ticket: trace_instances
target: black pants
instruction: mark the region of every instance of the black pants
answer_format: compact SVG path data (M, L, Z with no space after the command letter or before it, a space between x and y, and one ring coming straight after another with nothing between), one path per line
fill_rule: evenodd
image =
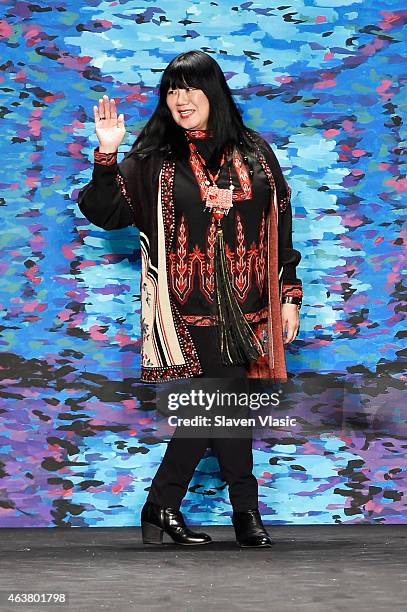
M161 465L152 481L147 500L163 506L169 506L179 508L188 488L189 483L199 462L208 446L212 448L218 459L221 475L228 485L230 501L235 511L244 511L258 506L258 485L256 477L252 473L253 468L252 437L246 433L244 437L204 438L177 437L176 429L166 449ZM223 366L220 361L220 356L217 346L216 329L211 327L188 326L197 350L204 372L204 377L240 380L247 377L244 366Z

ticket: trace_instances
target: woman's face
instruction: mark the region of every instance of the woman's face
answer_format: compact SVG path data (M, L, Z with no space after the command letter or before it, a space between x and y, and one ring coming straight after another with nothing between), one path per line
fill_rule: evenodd
M177 88L168 90L166 98L167 105L176 124L183 128L188 130L201 129L207 129L210 109L209 101L203 91L195 88L190 87L183 89Z

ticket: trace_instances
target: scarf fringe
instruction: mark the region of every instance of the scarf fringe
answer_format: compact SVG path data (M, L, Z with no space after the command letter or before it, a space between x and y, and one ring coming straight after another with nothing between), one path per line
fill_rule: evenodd
M229 275L227 265L223 232L222 228L218 227L215 248L214 268L215 276L215 286L218 320L218 339L221 356L221 363L228 366L233 365L245 365L250 361L264 355L262 344L255 334L242 312L234 294Z

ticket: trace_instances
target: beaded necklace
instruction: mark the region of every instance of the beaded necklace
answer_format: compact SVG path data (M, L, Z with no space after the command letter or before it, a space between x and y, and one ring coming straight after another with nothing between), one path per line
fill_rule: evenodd
M191 138L198 139L202 139L211 135L211 132L200 130L191 130L186 132L190 153L190 164L200 189L201 199L204 203L204 210L212 211L216 219L220 220L232 207L234 201L240 201L251 199L252 195L252 189L249 175L244 164L240 153L235 147L231 154L229 148L222 156L218 172L214 176L210 171L205 161ZM219 188L216 183L226 162L228 164L229 184L229 188ZM240 189L235 189L232 182L231 164L227 160L231 159L233 167L234 167L240 184Z

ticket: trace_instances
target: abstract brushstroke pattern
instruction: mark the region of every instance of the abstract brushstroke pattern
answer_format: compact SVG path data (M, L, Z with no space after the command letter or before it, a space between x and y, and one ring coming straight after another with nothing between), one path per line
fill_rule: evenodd
M116 99L125 115L128 134L120 150L126 152L156 104L156 85L167 62L182 50L200 48L212 54L220 63L248 125L260 131L274 147L293 190L294 240L303 256L298 273L305 287L299 338L287 348L288 367L292 376L279 411L299 417L296 429L260 433L254 444L255 472L259 480L260 507L266 523L406 523L404 495L406 488L405 414L402 401L405 378L405 291L402 277L406 237L403 203L407 182L402 166L405 132L402 118L406 100L403 67L405 9L398 1L318 0L286 3L198 1L154 4L147 0L72 2L4 2L0 8L2 159L0 206L2 213L0 276L1 333L0 527L134 525L164 451L166 433L156 418L154 389L137 382L140 364L140 255L137 229L106 232L90 225L75 204L78 189L90 179L94 133L92 106L105 93ZM226 485L220 478L216 459L208 450L194 477L183 505L190 523L230 523L230 509Z

